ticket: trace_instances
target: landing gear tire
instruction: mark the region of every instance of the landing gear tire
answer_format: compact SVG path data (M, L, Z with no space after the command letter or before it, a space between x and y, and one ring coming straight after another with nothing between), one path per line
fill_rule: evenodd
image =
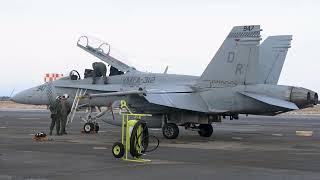
M85 122L83 129L85 133L89 133L94 130L94 124L90 122L86 123Z
M117 142L113 144L112 149L112 153L115 158L119 158L123 157L125 152L124 145L122 144L123 143Z
M178 137L179 133L179 129L177 125L173 123L168 123L164 125L162 129L163 135L165 138L170 139L176 139Z
M99 125L96 123L94 126L94 130L97 134L99 130Z
M201 137L209 137L211 136L213 132L213 128L211 124L200 124L199 126L199 130L198 132Z

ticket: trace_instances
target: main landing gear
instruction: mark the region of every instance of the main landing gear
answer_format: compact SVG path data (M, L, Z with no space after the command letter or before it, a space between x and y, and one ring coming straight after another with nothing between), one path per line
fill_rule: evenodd
M168 123L164 124L164 125L162 129L163 135L163 136L168 139L176 139L178 137L179 133L179 129L177 125L173 123Z
M200 136L203 137L211 137L213 133L213 128L211 124L198 124L200 125L190 123L185 125L184 126L186 130L197 131ZM175 139L178 137L179 133L179 129L177 125L173 123L166 123L162 128L162 132L164 137L168 139Z
M213 128L211 124L201 124L197 127L199 128L198 134L202 137L209 137L211 136L213 132Z

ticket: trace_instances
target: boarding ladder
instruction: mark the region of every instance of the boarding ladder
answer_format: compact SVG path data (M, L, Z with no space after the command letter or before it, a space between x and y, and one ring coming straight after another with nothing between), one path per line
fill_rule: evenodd
M83 98L87 91L86 89L77 89L77 91L72 105L71 110L67 118L67 124L72 123L73 120L79 104L80 100Z

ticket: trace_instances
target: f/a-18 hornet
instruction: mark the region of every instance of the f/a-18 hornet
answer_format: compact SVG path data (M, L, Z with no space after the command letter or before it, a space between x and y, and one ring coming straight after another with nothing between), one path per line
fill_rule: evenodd
M81 79L79 75L73 75L23 91L14 96L13 100L20 103L49 105L57 95L69 94L70 104L79 94L88 98L74 100L73 104L96 106L107 106L119 100L125 100L130 108L136 112L152 114L147 126L162 128L165 138L174 139L179 135L179 126L198 131L199 135L205 137L211 136L213 131L212 123L221 121L221 117L228 116L232 119L237 119L239 114L274 115L294 110L313 106L318 103L318 93L301 87L277 85L281 71L292 37L291 35L269 37L260 45L261 38L259 25L250 25L248 26L235 26L227 36L223 43L200 77L196 76L161 73L148 73L139 71L127 65L110 55L110 47L107 43L103 43L98 46L91 46L89 38L84 36L80 38L77 44L80 48L92 54L122 72L121 75L108 75L106 85L103 78L98 79L97 84L92 84L92 78ZM92 127L89 122L84 126ZM118 124L114 120L109 123Z

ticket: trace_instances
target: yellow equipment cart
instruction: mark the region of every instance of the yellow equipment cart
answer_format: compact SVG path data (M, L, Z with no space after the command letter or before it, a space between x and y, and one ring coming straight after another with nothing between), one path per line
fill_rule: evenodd
M117 158L121 158L126 161L141 162L150 162L150 160L140 158L144 153L148 147L149 139L148 129L145 121L141 120L141 117L152 116L149 114L136 114L131 111L123 99L121 102L121 109L126 109L127 113L122 113L122 138L121 142L117 142L113 144L112 151L113 155ZM131 158L129 155L130 152ZM159 140L158 143L159 145Z

